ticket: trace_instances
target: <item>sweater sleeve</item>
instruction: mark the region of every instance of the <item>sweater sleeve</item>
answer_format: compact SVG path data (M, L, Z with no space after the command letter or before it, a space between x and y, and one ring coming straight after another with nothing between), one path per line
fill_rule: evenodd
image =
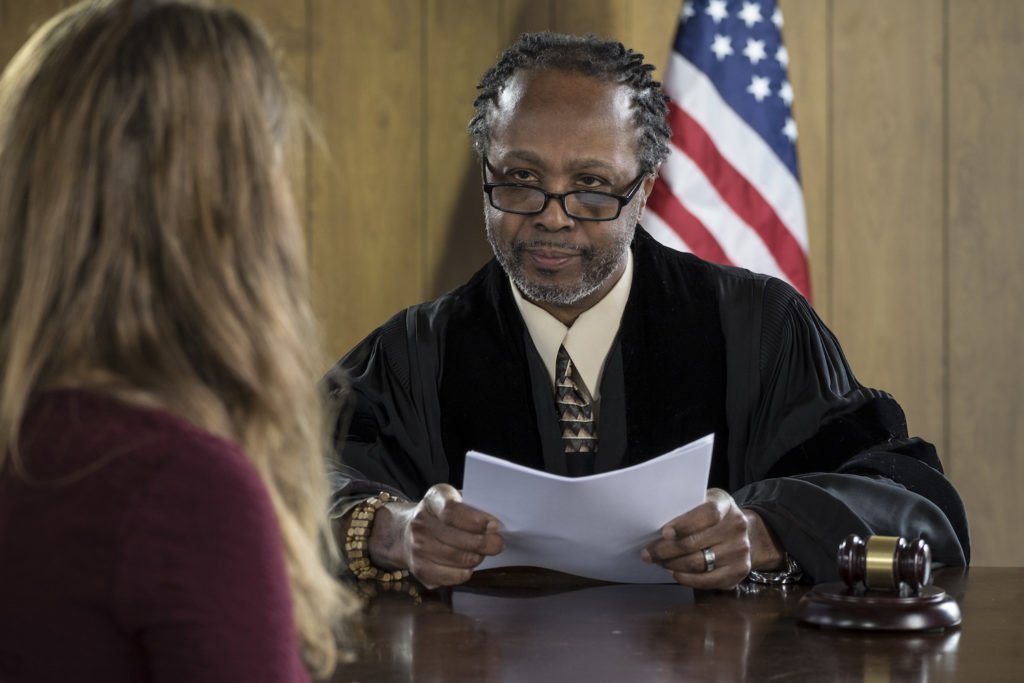
M195 683L230 681L308 681L308 677L301 662L278 523L265 488L252 465L236 446L212 437L185 438L138 491L135 503L126 515L120 536L121 548L116 574L114 602L122 628L135 637L145 651L154 681L191 681Z

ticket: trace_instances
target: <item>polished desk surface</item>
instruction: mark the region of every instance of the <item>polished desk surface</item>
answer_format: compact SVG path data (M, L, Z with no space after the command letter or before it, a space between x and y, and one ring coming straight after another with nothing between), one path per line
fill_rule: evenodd
M791 615L806 587L768 588L757 593L697 592L675 585L584 585L565 576L507 571L484 572L465 587L425 594L419 602L405 595L384 592L369 600L361 628L363 640L354 663L340 665L333 682L438 681L508 682L581 681L594 682L729 681L967 681L971 683L1024 680L1024 626L1019 619L1024 605L1024 568L977 568L937 571L933 582L958 600L964 617L961 626L946 631L899 633L823 629L798 623Z

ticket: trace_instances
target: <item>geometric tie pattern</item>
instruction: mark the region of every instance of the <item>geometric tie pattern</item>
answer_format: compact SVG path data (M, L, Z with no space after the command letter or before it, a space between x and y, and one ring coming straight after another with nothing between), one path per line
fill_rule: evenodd
M558 411L564 449L565 453L597 453L598 442L592 407L585 399L576 382L573 364L564 346L559 349L556 361L556 407Z

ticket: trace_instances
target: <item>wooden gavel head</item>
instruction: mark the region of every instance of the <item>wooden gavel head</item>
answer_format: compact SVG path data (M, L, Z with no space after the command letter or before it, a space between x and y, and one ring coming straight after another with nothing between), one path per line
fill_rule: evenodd
M931 582L931 553L928 545L922 538L909 542L901 537L869 536L866 541L856 534L851 534L839 546L837 558L839 575L845 584L852 589L862 583L868 590L900 591L906 588L915 593Z

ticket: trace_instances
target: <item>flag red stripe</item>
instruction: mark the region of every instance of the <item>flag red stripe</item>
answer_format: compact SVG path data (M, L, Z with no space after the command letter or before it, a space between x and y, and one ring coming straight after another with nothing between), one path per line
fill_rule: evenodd
M722 198L741 219L756 231L772 253L786 277L805 297L811 297L806 257L800 245L759 191L723 157L705 130L688 113L674 103L670 103L669 122L673 132L672 142L687 154L701 169Z
M694 254L706 260L727 265L733 265L714 237L700 221L689 211L684 206L659 176L656 181L646 207L656 214L681 237Z

